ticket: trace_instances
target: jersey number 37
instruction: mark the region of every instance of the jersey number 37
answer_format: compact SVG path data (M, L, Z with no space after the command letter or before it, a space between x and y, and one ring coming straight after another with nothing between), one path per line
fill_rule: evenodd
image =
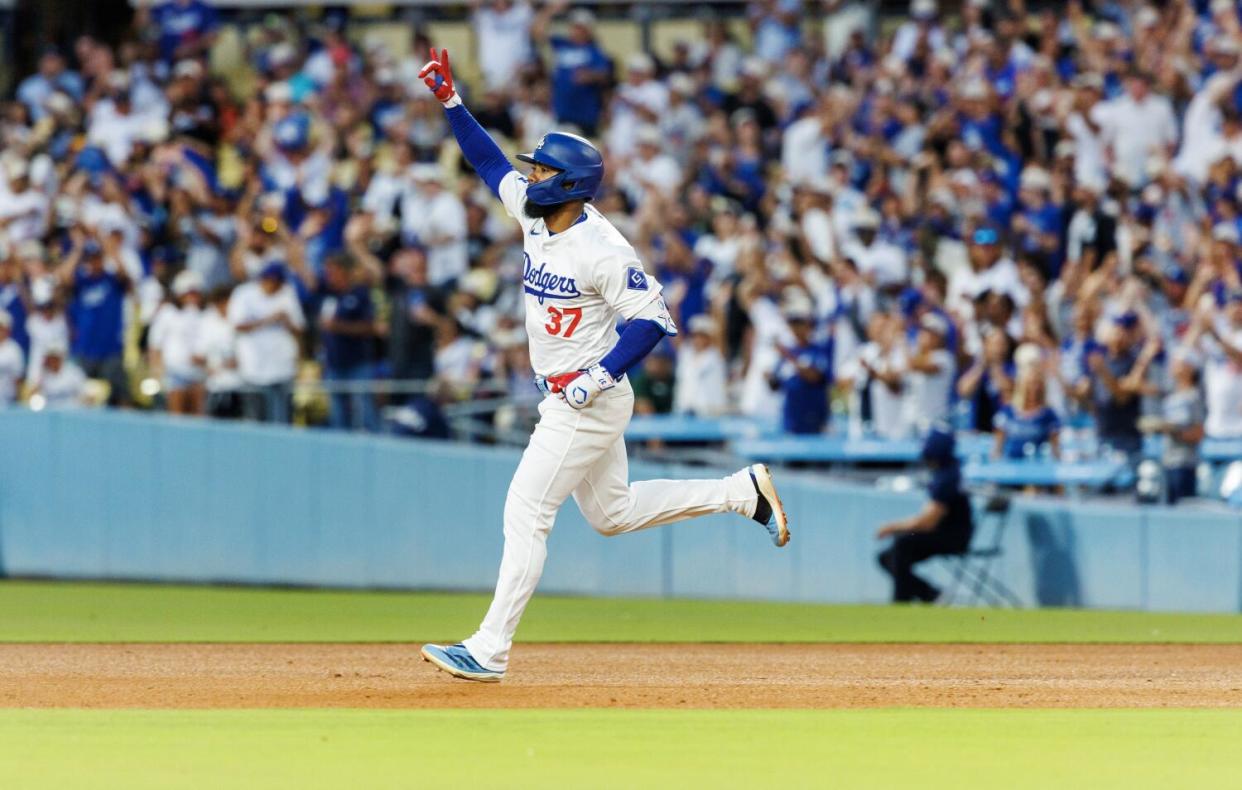
M548 310L548 322L544 325L547 332L552 335L557 335L567 338L571 338L582 318L582 308L561 308L550 306Z

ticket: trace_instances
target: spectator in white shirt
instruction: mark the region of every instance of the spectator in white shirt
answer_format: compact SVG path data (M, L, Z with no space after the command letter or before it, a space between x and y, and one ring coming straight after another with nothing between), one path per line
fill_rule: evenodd
M226 316L232 290L226 287L212 292L208 306L205 310L195 352L196 363L205 369L206 411L209 416L219 418L236 418L242 415L241 392L244 385L239 373L236 353L237 339L236 332Z
M1074 79L1073 86L1075 90L1072 107L1065 119L1065 128L1074 141L1074 176L1078 184L1103 185L1107 180L1107 167L1105 134L1093 109L1100 105L1103 88L1103 78L1094 73L1085 73Z
M661 82L654 79L655 65L651 57L644 53L636 53L627 60L626 81L618 87L611 105L611 123L608 136L608 148L611 155L623 158L627 157L634 151L637 132L641 126L657 123L669 104L668 88Z
M693 316L688 325L690 335L689 342L680 345L675 373L674 404L673 409L675 413L707 417L723 414L727 409L727 364L719 347L717 326L713 318L705 313Z
M43 361L48 347L57 346L68 347L70 339L68 324L63 310L56 302L54 281L47 278L39 278L30 283L31 299L34 309L26 318L26 328L29 339L28 377L32 377L43 368Z
M944 32L937 19L937 0L911 0L909 13L911 17L899 26L893 38L892 53L904 61L909 61L915 54L921 44L927 47L928 51L936 52L945 48L947 42Z
M4 176L6 180L4 188L0 188L0 239L15 245L24 241L40 239L47 229L50 208L48 196L43 191L32 184L27 160L7 155L4 159Z
M691 146L702 137L705 131L705 123L702 112L695 101L698 88L695 79L686 73L679 72L669 75L669 106L661 115L659 121L659 129L665 144L675 160L686 161Z
M682 174L677 162L663 151L661 132L655 126L643 126L637 132L637 150L629 165L618 176L619 186L624 190L632 205L642 205L645 197L653 191L659 198L672 199L681 184Z
M781 164L787 178L794 184L813 182L827 177L829 165L829 132L833 126L835 114L834 110L835 102L831 95L827 94L821 98L815 111L791 123L783 132L781 150Z
M950 278L946 303L950 309L964 315L973 315L973 301L987 292L1008 295L1017 308L1025 307L1029 299L1015 263L1003 254L999 232L993 225L982 225L971 233L968 249L970 266L956 269Z
M476 38L476 47L478 63L488 90L501 90L509 86L522 68L532 60L531 27L535 15L529 3L524 0L475 0L472 22Z
M832 183L824 178L805 183L795 196L795 205L798 215L798 228L807 252L820 263L826 265L833 263L837 256L837 242L832 220Z
M460 198L444 187L442 170L435 164L420 164L410 167L414 188L407 192L402 202L402 229L406 245L423 247L427 254L430 284L437 287L450 287L467 271L469 264L467 242L467 212Z
M92 107L87 133L88 143L102 149L113 166L121 167L127 162L134 144L143 134L149 120L135 112L131 102L129 76L123 71L114 71L107 79L107 93Z
M45 349L42 369L32 375L30 400L32 408L63 409L77 408L86 404L86 389L87 379L81 368L67 358L67 345L55 343Z
M860 274L871 285L882 289L898 286L905 282L907 275L907 261L903 249L878 238L880 219L879 213L868 207L857 213L852 224L853 238L843 246L843 254L854 261Z
M238 335L237 346L238 371L247 390L243 398L243 413L249 419L280 423L290 423L292 384L296 376L299 357L299 336L305 325L304 316L294 288L286 283L287 276L284 264L272 263L264 267L257 279L239 286L232 294L228 308L229 321Z
M1149 78L1145 73L1135 70L1127 78L1125 96L1093 108L1093 117L1103 130L1105 142L1111 156L1113 173L1133 187L1142 186L1147 180L1146 164L1154 156L1170 157L1177 141L1178 127L1172 105L1168 98L1151 92Z
M1210 438L1242 438L1242 290L1232 290L1226 297L1227 302L1223 316L1218 313L1213 302L1209 302L1197 312L1191 338L1198 338L1206 357L1203 372L1203 381L1206 403L1205 433Z
M953 357L946 348L947 337L950 329L947 318L941 314L929 312L922 315L914 347L907 362L906 387L904 406L906 414L905 424L913 426L920 433L927 431L931 424L948 418L950 395L955 375Z
M891 439L906 438L910 432L904 407L906 356L900 320L896 316L877 312L869 320L867 328L868 340L859 347L855 358L843 367L842 378L851 382L853 391L850 407L850 429L852 434L861 435L869 430L879 437Z
M203 369L196 360L195 351L198 346L203 319L202 303L204 286L202 278L197 272L187 269L179 273L172 284L173 301L164 303L157 311L150 329L148 341L151 373L160 379L167 398L167 410L172 413L198 415L204 413Z
M6 311L0 310L0 408L9 408L16 404L19 393L19 385L22 380L24 368L24 356L21 348L11 336L12 316Z

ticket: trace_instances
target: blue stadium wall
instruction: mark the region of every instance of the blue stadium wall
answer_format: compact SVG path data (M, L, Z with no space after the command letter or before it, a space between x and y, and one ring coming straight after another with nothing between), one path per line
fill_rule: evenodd
M211 582L485 590L492 585L500 553L502 500L519 453L510 450L103 412L48 413L0 412L0 567L6 575ZM788 550L774 550L763 531L737 516L718 516L632 535L604 539L588 527L572 503L563 510L550 539L550 558L540 590L575 594L745 598L832 602L883 602L891 589L875 563L877 525L918 508L921 497L835 483L821 475L785 474L781 492L794 521L794 540ZM1009 521L1002 558L995 569L1026 605L1230 612L1242 611L1242 517L1228 512L1018 500ZM634 463L631 477L682 477L702 471ZM945 579L946 567L937 565L931 575Z

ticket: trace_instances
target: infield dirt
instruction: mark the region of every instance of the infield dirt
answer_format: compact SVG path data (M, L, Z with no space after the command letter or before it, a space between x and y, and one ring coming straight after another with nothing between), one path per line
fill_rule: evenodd
M509 675L502 684L476 684L449 678L419 658L417 645L391 644L0 644L0 707L161 708L273 708L296 707L412 708L575 708L579 707L704 708L1007 707L1242 707L1242 645L1004 645L522 644L515 647Z

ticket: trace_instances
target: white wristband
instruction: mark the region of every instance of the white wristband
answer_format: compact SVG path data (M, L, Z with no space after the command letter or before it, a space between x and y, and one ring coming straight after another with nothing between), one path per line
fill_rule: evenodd
M463 105L461 99L458 93L454 92L450 98L446 101L442 102L442 106L446 109Z
M584 372L594 381L601 391L610 389L616 385L616 381L608 371L599 364L595 364Z

